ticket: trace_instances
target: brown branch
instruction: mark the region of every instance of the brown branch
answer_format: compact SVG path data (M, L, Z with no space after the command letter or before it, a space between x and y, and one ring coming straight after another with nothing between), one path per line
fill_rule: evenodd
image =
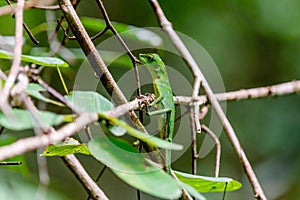
M247 158L245 153L236 135L234 130L222 109L219 103L206 79L200 70L196 62L191 55L186 47L177 34L173 29L171 23L167 19L164 14L157 0L149 0L155 12L159 22L161 26L186 62L192 71L195 79L195 83L194 85L198 85L196 81L201 81L204 90L212 106L223 125L227 135L233 147L243 166L246 173L251 184L256 198L264 200L266 199L264 192L255 174L250 163Z
M15 156L50 144L61 141L67 137L72 135L76 133L77 129L76 128L76 124L78 120L80 122L78 128L83 127L97 120L98 118L96 114L91 114L83 113L84 116L78 117L75 122L66 125L55 133L54 134L58 136L50 136L50 135L40 138L35 137L23 139L17 141L18 144L13 143L9 148L8 146L0 147L0 160L1 160ZM138 109L145 101L151 101L153 98L145 96L144 98L140 99L136 99L130 102L117 107L109 111L103 112L108 116L117 118L125 114L130 111ZM287 91L279 90L281 91L280 95L289 94L295 93L297 91L285 90ZM42 143L37 147L35 143L36 143L42 139ZM177 100L182 98L174 97L177 101L177 103L182 103ZM240 91L228 92L231 93L237 93ZM63 133L63 135L57 135L57 133ZM277 86L267 86L273 88ZM80 123L81 118L84 120ZM186 104L186 100L182 102ZM279 85L286 85L284 83ZM190 97L183 97L186 99ZM254 90L253 88L248 90ZM15 147L18 150L14 150ZM33 145L31 148L31 143ZM53 137L55 138L53 141ZM29 146L29 150L27 146Z
M93 199L100 200L108 200L108 198L105 194L92 179L89 175L85 170L81 164L74 155L67 155L63 157L63 159L68 168L71 170L76 177L82 184L88 193L89 194L90 194Z
M197 147L197 140L196 135L197 133L195 127L195 116L191 110L193 110L193 106L192 106L190 107L189 108L189 119L191 131L192 141L192 145L191 143L192 149L192 174L197 174L197 160L198 156Z
M0 160L2 160L16 156L45 146L59 142L75 134L86 126L98 120L98 113L81 113L75 120L75 121L67 124L58 130L57 131L53 130L51 134L44 135L40 135L32 137L21 139L9 145L4 146L0 148ZM115 118L119 117L123 114L128 112L131 110L137 109L146 99L136 99L124 105L119 106L112 110L103 112L104 115L111 117L115 117Z
M218 101L232 101L237 100L254 99L266 97L279 96L293 94L300 92L300 80L294 80L296 81L287 82L279 84L262 87L247 89L242 89L240 90L223 93L219 93L215 95ZM195 99L185 96L178 96L174 97L174 99L175 103L180 104L186 105L190 104L191 101L198 101L200 105L201 104L205 104L208 100L206 96L202 95L203 96L199 96Z
M48 6L44 5L35 5L33 6L32 7L32 8L44 10L59 10L60 9L59 5Z
M9 145L4 146L0 148L0 160L2 160L16 156L24 153L30 151L35 150L42 147L59 142L70 136L74 135L79 130L83 129L88 124L98 120L98 116L97 113L82 113L74 122L70 123L69 123L58 130L57 131L53 130L51 134L45 134L27 138L21 139Z

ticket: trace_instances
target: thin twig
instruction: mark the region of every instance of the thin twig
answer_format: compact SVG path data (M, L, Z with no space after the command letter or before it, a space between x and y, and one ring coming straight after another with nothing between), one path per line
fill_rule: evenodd
M62 95L53 88L50 86L45 82L38 76L33 76L33 79L36 81L42 86L51 94L59 100L70 108L74 113L78 114L82 113L75 107L74 107L72 103L67 101L63 95Z
M140 85L139 72L137 67L137 63L141 63L140 62L132 53L122 38L116 30L112 24L107 13L103 3L102 0L96 0L97 3L102 13L106 24L106 28L101 33L101 34L107 31L105 30L108 29L112 31L112 32L118 40L123 48L124 48L127 54L130 58L132 62L134 68L137 84L137 95L140 96L141 96L141 89Z
M3 165L20 165L23 163L19 161L11 161L9 162L0 162L0 166Z
M93 199L100 200L108 200L108 198L105 194L97 185L92 179L89 175L85 170L81 164L72 153L71 155L67 155L63 157L64 162L65 162L68 167L73 173L76 177L82 184L85 188L88 193L90 194Z
M204 130L214 141L216 145L216 152L215 169L215 177L219 177L220 166L221 150L221 144L218 138L214 132L209 129L206 125L202 124L201 126L202 130Z
M39 44L39 42L31 32L30 30L24 21L22 23L24 29L33 43L37 45ZM14 12L15 14L14 8L13 8L11 3L10 0L6 0L7 3L11 8L13 15L12 15L14 18Z
M16 156L24 153L30 151L56 143L62 141L68 137L69 137L75 134L79 130L83 129L87 124L94 122L98 120L98 114L96 113L83 113L73 122L67 124L58 130L57 131L53 130L52 129L52 133L48 134L39 135L31 137L20 139L13 143L5 146L0 147L0 160L2 160Z
M32 6L32 8L44 10L59 10L60 9L59 5L47 6L39 5L35 5L37 6Z
M189 107L189 119L191 131L192 141L192 145L191 143L192 149L192 174L197 174L197 160L198 156L197 145L197 140L196 135L197 133L195 127L195 116L193 111L190 110L193 110L194 106L190 106L192 107Z
M294 94L300 92L300 80L294 80L296 81L287 82L279 84L262 87L247 89L243 89L235 91L220 93L215 94L215 98L216 97L218 101L233 101L235 100L254 99L266 97L279 96ZM203 104L207 103L208 99L205 95L201 95L203 96L199 96L195 99L185 96L175 96L174 99L175 103L178 104L189 105L191 101L196 101L200 103L198 104Z
M235 132L226 116L206 79L200 70L196 62L193 58L184 44L177 34L173 29L171 23L167 19L164 14L157 0L149 0L154 10L159 21L161 26L186 62L192 71L195 79L195 81L201 81L204 90L212 106L223 125L227 135L236 153L240 160L243 165L245 171L252 186L254 192L255 198L265 200L267 199L261 186L254 172L250 163L247 158L245 153L235 133Z

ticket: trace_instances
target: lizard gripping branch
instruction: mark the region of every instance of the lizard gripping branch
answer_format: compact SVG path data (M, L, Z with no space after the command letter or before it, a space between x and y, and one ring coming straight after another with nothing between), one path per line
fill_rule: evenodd
M158 124L160 132L160 137L165 140L172 142L173 136L175 116L175 109L172 91L169 81L165 66L159 55L152 53L148 54L140 54L140 60L146 67L149 71L153 79L153 83L154 93L157 99L149 105L157 105L157 110L147 113L150 115L160 115L158 119ZM165 159L164 166L166 171L170 174L171 164L171 150L165 150Z

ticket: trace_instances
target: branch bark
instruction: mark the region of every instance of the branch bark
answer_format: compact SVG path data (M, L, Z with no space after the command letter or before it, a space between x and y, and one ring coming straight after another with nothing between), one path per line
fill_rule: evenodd
M81 164L74 155L66 155L68 156L64 156L63 159L68 168L71 170L76 177L82 184L86 190L91 196L93 199L100 200L108 200L108 198L105 194L97 185L88 174L85 170Z
M224 93L220 93L216 94L215 95L218 101L232 101L237 100L254 99L266 97L278 96L294 94L300 92L300 80L294 80L294 81L263 87L244 89ZM199 104L203 104L207 103L208 99L205 95L201 95L203 96L199 96L195 99L185 96L178 96L174 97L174 99L175 103L180 104L188 105L192 100L197 102L198 100Z

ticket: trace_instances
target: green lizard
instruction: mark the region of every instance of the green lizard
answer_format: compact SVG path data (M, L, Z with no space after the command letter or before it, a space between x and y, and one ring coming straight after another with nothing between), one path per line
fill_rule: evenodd
M175 109L173 96L171 87L169 81L165 66L159 55L152 53L147 54L140 54L139 58L149 71L153 79L153 83L154 93L157 99L149 105L157 105L158 110L150 112L149 111L149 115L161 114L158 120L158 124L160 132L160 137L165 140L172 142L173 136L175 116ZM165 154L165 159L164 166L166 171L170 174L171 164L171 151L166 149Z

